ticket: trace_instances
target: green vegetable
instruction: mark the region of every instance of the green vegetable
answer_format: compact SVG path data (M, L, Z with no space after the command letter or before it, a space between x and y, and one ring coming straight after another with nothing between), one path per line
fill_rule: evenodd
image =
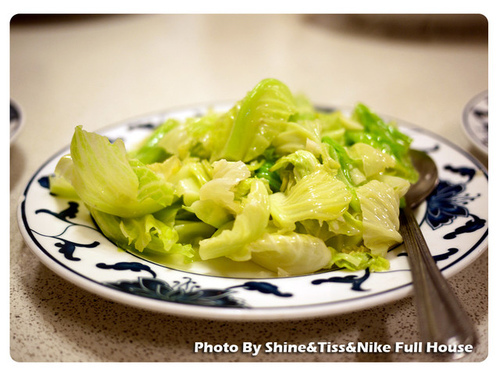
M70 155L64 155L58 162L55 168L54 174L49 177L49 184L51 193L55 195L65 196L64 197L77 199L78 195L75 190L71 182L73 171L73 162Z
M199 264L209 274L229 275L249 271L251 277L299 275L334 268L378 271L388 269L390 265L385 257L388 249L402 241L399 232L399 206L410 186L418 177L409 157L411 139L392 124L388 124L362 104L358 104L350 116L339 111L329 112L316 109L305 96L292 94L284 83L272 78L260 82L229 110L221 113L211 110L203 115L185 119L168 119L157 127L137 148L127 151L121 139L112 143L105 137L76 127L69 154L61 158L50 178L50 186L52 194L82 201L105 236L119 247L174 268L193 271Z
M193 258L195 254L191 246L177 243L179 236L175 228L167 225L150 214L136 218L122 218L89 208L90 213L105 236L116 244L121 248L133 251L144 252L181 254L188 258Z
M246 165L242 162L228 162L225 160L221 160L213 164L213 177L200 188L199 197L191 206L192 212L202 221L216 228L219 228L230 221L234 220L234 215L242 211L242 202L236 201L236 196L235 189L240 182L249 178L251 174Z
M332 251L332 258L331 262L336 266L340 268L344 268L353 271L360 270L368 268L372 272L387 270L389 267L389 261L382 256L374 255L367 251L339 252L332 248L330 248Z
M345 148L336 142L332 139L328 137L323 137L323 142L329 146L329 153L332 158L337 161L340 166L337 176L345 185L349 190L352 195L351 205L356 211L360 211L359 203L356 191L355 184L352 173L354 168L353 164L353 160L349 157Z
M173 200L173 186L152 171L144 164L137 160L128 158L123 141L119 139L112 145L106 137L93 133L86 132L79 126L75 131L70 147L72 164L72 172L66 174L76 193L89 207L103 212L122 217L138 217L157 211L171 204Z
M249 246L254 262L283 276L311 273L327 266L331 259L331 253L323 241L316 237L306 234L301 234L292 232L285 234L274 233L270 234L265 234L256 241L252 242Z
M219 155L220 158L236 161L240 160L247 162L255 158L264 152L268 148L272 141L280 132L284 130L289 119L296 111L294 99L287 86L275 79L265 79L258 84L244 99L232 126L231 132L222 151Z
M247 245L259 239L265 232L269 218L269 196L268 191L263 182L256 178L252 183L250 192L247 197L243 199L241 213L237 214L234 221L226 228L221 228L213 237L201 241L199 252L202 259L211 259L223 256L239 261L251 260L251 252Z
M140 148L139 148L129 155L132 157L146 164L149 164L157 162L163 162L170 155L164 147L159 146L159 142L165 137L165 134L169 133L173 129L180 125L178 121L170 119L165 122L156 128L152 135L147 139L143 143Z
M404 178L412 183L416 182L418 178L418 174L413 166L409 153L411 142L411 138L401 132L394 126L383 121L379 116L372 112L369 108L362 104L358 104L355 108L352 118L362 124L364 128L362 131L356 130L346 132L346 138L349 145L360 142L368 144L393 156L396 162L394 169L395 174Z
M281 191L280 190L282 183L281 179L278 173L273 171L274 162L271 160L266 160L255 172L256 177L263 179L267 181L272 191L275 192Z
M301 179L285 193L276 193L270 196L271 214L274 224L286 230L295 230L295 223L305 220L312 219L323 221L332 220L337 218L347 211L352 196L344 184L323 169L317 169L317 170Z
M402 242L402 237L398 231L399 227L399 204L400 198L397 193L392 187L377 180L373 180L358 188L358 196L360 201L363 218L363 238L365 246L370 249L373 254L385 256L389 248L398 243Z

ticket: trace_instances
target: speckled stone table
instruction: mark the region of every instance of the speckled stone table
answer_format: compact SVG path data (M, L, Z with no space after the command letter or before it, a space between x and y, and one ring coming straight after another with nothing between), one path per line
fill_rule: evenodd
M397 362L425 362L450 361L448 357L423 353L260 353L254 357L248 353L212 353L194 352L195 343L240 345L244 342L289 344L368 342L393 345L397 342L413 343L419 341L416 315L411 297L366 310L315 319L262 322L239 322L171 316L124 305L103 299L64 280L42 265L23 242L16 221L17 204L26 184L42 162L69 142L74 126L81 124L92 130L138 115L181 105L238 98L242 92L264 77L274 76L308 93L315 102L349 105L361 100L380 111L432 130L471 152L487 167L489 159L473 148L460 128L461 111L471 97L488 88L488 45L480 26L464 32L458 27L445 34L439 26L398 32L379 23L354 24L347 16L259 15L173 15L17 17L11 23L10 94L20 105L25 117L22 130L10 147L10 353L14 362ZM483 362L488 356L488 258L486 254L449 280L477 327L480 341L474 352L458 361Z

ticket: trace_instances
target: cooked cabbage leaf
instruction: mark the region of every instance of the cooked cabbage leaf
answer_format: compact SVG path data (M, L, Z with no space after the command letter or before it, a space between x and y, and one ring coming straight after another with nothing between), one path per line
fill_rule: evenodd
M340 216L347 211L352 195L348 190L344 183L335 178L323 168L319 168L301 179L286 192L281 192L273 194L270 198L271 214L274 224L287 231L295 230L295 223L303 220L312 219L324 221L333 220Z
M384 256L390 247L403 241L399 231L399 197L395 190L390 186L382 182L376 180L372 180L359 188L357 191L360 202L363 218L363 238L365 246L370 249L373 254Z
M73 167L70 175L71 183L80 199L88 206L103 212L122 217L139 217L159 210L171 204L174 197L173 186L155 173L144 164L137 160L128 158L123 141L119 139L112 143L105 137L95 133L87 132L78 126L75 131L70 148Z
M365 143L390 154L395 158L396 163L392 171L399 176L403 177L412 183L416 182L418 178L418 174L414 168L411 160L409 152L412 139L398 130L394 125L387 123L379 116L372 111L364 104L359 104L354 108L353 115L354 119L363 125L364 130L355 130L346 132L346 139L348 145L360 142Z
M179 236L176 230L172 227L155 218L151 213L138 218L121 218L117 216L105 213L89 207L89 210L96 223L105 236L116 244L121 248L141 252L147 251L155 253L181 254L189 259L195 256L192 246L178 243Z
M270 270L275 272L280 276L286 276L304 274L310 273L321 269L327 266L331 259L331 252L322 240L311 235L291 232L286 234L274 233L267 233L257 240L247 245L250 251L254 262Z
M217 154L219 158L235 161L242 161L247 162L262 154L269 146L273 140L279 133L285 129L290 116L294 114L296 110L294 99L288 87L278 80L272 78L263 80L251 91L247 95L242 102L233 124L231 132L221 153Z
M189 269L188 264L198 264L210 269L209 273L231 274L231 270L255 270L255 277L272 272L275 276L290 276L337 268L378 271L389 269L387 251L402 240L399 230L399 207L410 185L419 178L409 156L412 139L399 131L395 124L387 123L363 104L357 104L351 114L315 108L305 95L294 95L283 82L273 78L263 80L226 111L209 110L204 114L183 119L167 118L136 147L127 151L121 138L111 142L104 136L76 127L69 153L60 159L50 179L51 194L81 200L104 235L119 247L174 268Z
M354 251L346 252L339 252L332 248L329 249L332 250L332 264L340 268L344 268L348 270L353 271L368 269L373 272L388 270L390 266L389 261L382 256L370 253L369 250L365 249L359 248Z
M249 195L243 199L241 213L237 214L231 226L226 228L222 227L211 238L202 240L200 243L199 254L202 259L210 259L225 256L233 260L244 261L251 259L251 252L247 245L261 237L265 232L269 219L270 208L269 207L269 193L264 183L258 179L254 179L251 184Z

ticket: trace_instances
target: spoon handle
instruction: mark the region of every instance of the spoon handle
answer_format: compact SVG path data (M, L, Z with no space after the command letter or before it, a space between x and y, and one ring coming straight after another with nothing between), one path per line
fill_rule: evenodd
M414 292L420 328L421 337L424 342L428 342L449 345L470 345L475 346L477 339L476 332L470 319L463 309L453 291L439 270L428 248L419 226L410 207L407 206L401 210L400 223L400 229L409 258L414 286Z

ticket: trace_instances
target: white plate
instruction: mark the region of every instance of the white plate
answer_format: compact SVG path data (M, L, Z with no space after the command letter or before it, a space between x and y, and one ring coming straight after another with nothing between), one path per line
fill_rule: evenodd
M138 307L171 314L214 319L261 320L303 318L343 313L367 308L399 299L412 293L412 285L408 261L403 244L390 252L391 270L380 273L335 271L297 277L262 279L247 279L201 275L167 268L118 249L99 232L82 204L49 195L47 180L59 158L70 150L66 147L42 165L28 184L19 204L18 219L22 235L34 254L50 269L67 280L89 291L111 300ZM440 175L440 184L434 195L415 212L438 265L446 277L456 274L477 259L487 248L488 176L483 167L471 156L446 140L414 126L398 121L400 129L414 138L413 148L427 151L436 161ZM206 110L205 106L172 111L133 119L105 129L99 132L113 140L120 136L128 147L141 139L167 117L182 118L202 113ZM215 109L227 109L223 105Z
M472 98L464 108L462 115L462 125L465 132L470 141L481 151L486 155L488 152L488 91L484 91Z
M20 106L14 101L10 99L10 143L12 143L19 134L24 124L24 120Z

